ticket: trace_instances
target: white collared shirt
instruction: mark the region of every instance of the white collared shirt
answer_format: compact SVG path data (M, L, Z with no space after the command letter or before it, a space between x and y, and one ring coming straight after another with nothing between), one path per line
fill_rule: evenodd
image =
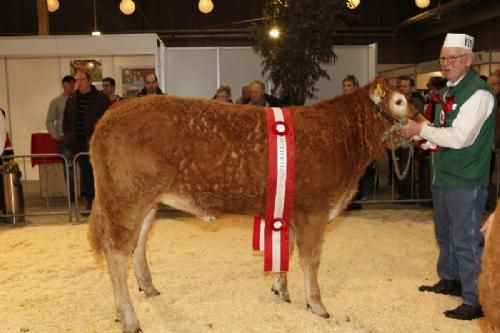
M473 144L477 137L484 123L493 111L495 101L493 96L489 91L480 89L476 91L461 107L456 117L453 121L450 127L435 127L425 124L423 125L419 135L423 138L438 146L459 149L467 147ZM447 82L447 86L452 87L458 85L465 75L454 83Z

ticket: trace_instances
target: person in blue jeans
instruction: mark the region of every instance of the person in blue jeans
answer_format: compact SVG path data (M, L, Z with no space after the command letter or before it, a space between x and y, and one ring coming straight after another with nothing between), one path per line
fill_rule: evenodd
M436 239L439 246L439 254L437 262L437 272L440 279L435 285L419 287L420 291L463 297L463 303L455 309L443 312L446 317L463 320L470 320L483 316L478 298L477 281L480 270L482 250L484 238L480 230L487 197L491 152L495 127L495 113L496 101L490 88L471 67L473 60L473 37L463 34L447 34L439 59L442 72L447 80L447 86L440 93L440 98L444 103L437 106L433 123L419 124L411 120L401 129L401 134L406 137L417 135L439 147L438 151L432 153L432 158L434 175L432 188Z

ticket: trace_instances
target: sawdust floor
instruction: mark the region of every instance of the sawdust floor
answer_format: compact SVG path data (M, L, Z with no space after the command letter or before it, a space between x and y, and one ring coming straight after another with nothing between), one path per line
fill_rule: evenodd
M141 325L145 333L188 332L440 332L461 333L488 332L489 326L485 320L461 321L447 319L441 312L460 305L461 298L417 292L418 285L436 281L434 265L438 249L434 243L431 210L402 208L395 210L366 209L345 213L327 226L319 278L323 299L331 315L331 319L322 319L305 310L303 275L295 254L292 261L289 276L289 287L292 303L282 303L270 292L271 278L262 273L262 257L251 251L252 217L225 216L212 223L205 223L186 215L175 214L158 218L150 235L148 255L155 284L162 294L149 300L139 291L131 270L129 276L131 294ZM86 238L87 224L71 225L64 222L65 217L38 217L29 219L25 226L0 225L0 332L85 332L121 332L120 324L114 322L114 305L111 285L107 272L101 267L97 267Z

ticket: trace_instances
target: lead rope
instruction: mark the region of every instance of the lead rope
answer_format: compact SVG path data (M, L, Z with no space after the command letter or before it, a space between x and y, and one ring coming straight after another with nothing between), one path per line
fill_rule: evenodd
M413 155L414 149L412 144L410 144L409 139L400 137L400 146L404 148L409 147L409 154L402 175L398 162L399 158L396 156L395 152L396 148L391 143L391 151L394 169L397 177L400 180L404 179L407 176ZM388 140L393 141L393 132L397 132L401 129L404 124L403 121L395 124L384 134L383 141Z

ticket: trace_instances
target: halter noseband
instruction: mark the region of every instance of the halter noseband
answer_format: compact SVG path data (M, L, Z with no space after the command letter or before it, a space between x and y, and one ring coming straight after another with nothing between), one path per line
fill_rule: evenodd
M383 109L380 105L380 101L378 104L375 104L375 113L380 115L393 124L396 123L400 123L398 122L402 121L395 118L390 114ZM407 119L415 120L419 113L418 110L414 115Z

